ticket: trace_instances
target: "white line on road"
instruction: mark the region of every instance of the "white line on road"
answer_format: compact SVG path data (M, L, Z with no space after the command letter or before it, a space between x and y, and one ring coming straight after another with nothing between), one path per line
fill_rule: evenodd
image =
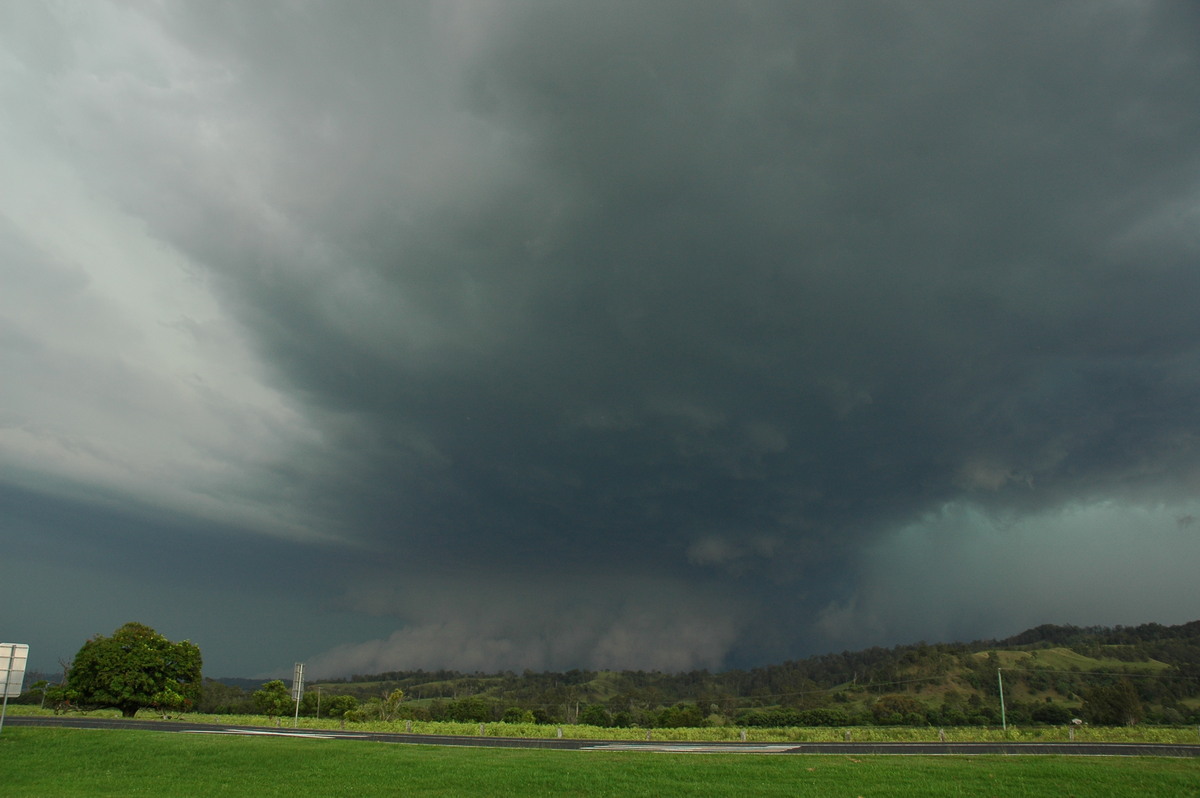
M724 746L677 744L633 743L614 743L605 745L587 746L584 750L637 751L664 753L781 753L786 752L794 748L795 744L784 744L742 745L734 747Z

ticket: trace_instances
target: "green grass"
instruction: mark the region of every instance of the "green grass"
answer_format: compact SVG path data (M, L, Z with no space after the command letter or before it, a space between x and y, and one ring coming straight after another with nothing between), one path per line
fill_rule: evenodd
M1200 761L1156 758L807 756L787 755L673 755L621 752L582 752L427 747L344 741L187 735L139 731L97 731L6 726L0 737L0 783L6 798L73 796L288 796L526 796L883 796L1052 796L1056 798L1123 795L1194 796L1200 779Z
M938 728L896 726L749 728L730 726L667 729L609 728L573 724L549 725L492 722L483 724L485 736L543 739L555 738L560 728L565 739L645 741L648 730L653 741L739 741L744 730L747 742L839 742L845 740L848 731L853 742L934 742L940 740ZM1074 730L1074 741L1084 743L1121 743L1200 744L1200 730L1195 726L1159 726L1109 727L1085 725ZM1066 726L1010 726L1005 731L998 727L944 727L946 742L1068 742L1071 738ZM172 718L220 726L254 726L292 728L292 716L273 720L261 715L214 715L191 713ZM436 722L412 721L412 734L478 736L481 724L473 722ZM409 730L405 720L387 722L345 723L345 731L403 733ZM297 725L302 729L340 729L339 720L300 717ZM24 705L10 705L8 715L53 715L52 711ZM87 717L119 718L118 710L97 710L85 713ZM137 715L138 721L154 721L159 717L147 709Z
M1065 647L1058 647L1029 651L1009 650L985 651L974 654L975 659L984 659L990 654L995 654L1001 665L1006 668L1021 669L1045 668L1055 670L1078 670L1083 675L1090 671L1116 671L1121 672L1128 670L1156 672L1170 669L1169 665L1158 660L1126 661L1114 658L1094 658L1083 655Z

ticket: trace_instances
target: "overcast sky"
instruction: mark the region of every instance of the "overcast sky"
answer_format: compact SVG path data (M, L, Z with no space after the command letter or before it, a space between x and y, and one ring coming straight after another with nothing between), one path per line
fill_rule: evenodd
M1001 637L1038 624L1178 623L1200 618L1200 8L1188 2L795 2L436 0L425 2L0 2L0 639L31 644L31 668L54 669L90 636L135 620L202 647L207 676L282 674L302 660L314 677L404 669L734 668L872 645Z

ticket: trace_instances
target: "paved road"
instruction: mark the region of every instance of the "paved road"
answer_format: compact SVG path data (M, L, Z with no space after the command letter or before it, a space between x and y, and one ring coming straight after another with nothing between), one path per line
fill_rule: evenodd
M279 728L252 726L229 726L152 720L147 721L67 716L8 716L4 725L49 726L95 729L136 729L178 733L277 736L312 739L343 739L410 744L454 746L531 748L567 750L662 752L667 753L755 753L759 754L892 755L970 755L993 754L1020 755L1124 756L1200 757L1200 745L1096 743L917 743L909 742L887 743L806 743L619 741L428 735Z

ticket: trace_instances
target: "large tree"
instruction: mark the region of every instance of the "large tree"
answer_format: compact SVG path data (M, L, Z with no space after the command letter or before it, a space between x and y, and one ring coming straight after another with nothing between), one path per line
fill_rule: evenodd
M108 637L98 635L88 640L74 657L62 695L71 702L86 707L113 707L119 709L124 717L133 718L139 709L150 707L163 711L189 707L200 698L202 658L199 648L188 641L172 642L149 627L139 623L127 623Z
M1135 725L1142 719L1143 709L1140 698L1136 690L1128 679L1122 679L1114 684L1095 687L1085 693L1082 711L1089 723L1100 725Z

